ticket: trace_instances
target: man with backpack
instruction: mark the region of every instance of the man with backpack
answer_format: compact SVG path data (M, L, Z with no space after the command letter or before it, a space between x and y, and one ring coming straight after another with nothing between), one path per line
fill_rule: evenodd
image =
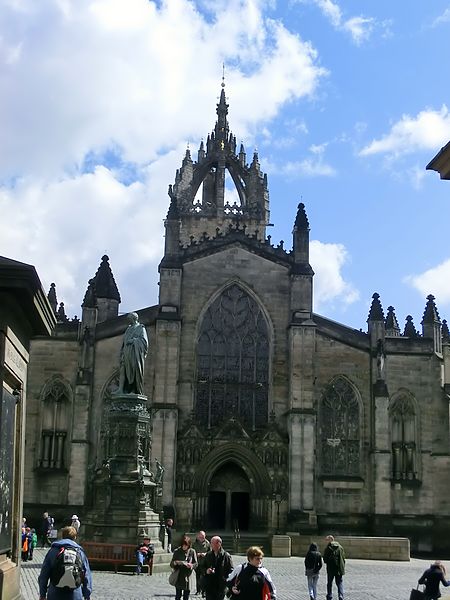
M323 556L323 560L327 567L327 600L332 600L332 588L333 581L334 579L338 590L338 600L344 600L343 576L345 573L345 553L343 547L336 541L332 535L328 535L326 538L327 544Z
M92 590L92 578L88 560L81 546L75 542L77 533L74 527L69 526L62 529L62 539L53 542L44 560L38 580L39 586L40 600L89 600Z

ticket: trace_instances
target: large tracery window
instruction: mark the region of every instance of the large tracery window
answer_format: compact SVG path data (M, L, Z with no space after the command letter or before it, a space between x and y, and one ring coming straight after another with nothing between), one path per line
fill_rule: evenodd
M195 414L197 421L203 426L214 427L233 416L252 429L260 427L267 423L268 417L269 343L267 322L258 304L238 285L234 284L226 289L207 309L201 325L197 347L197 364Z
M331 382L325 390L321 401L320 414L321 449L321 473L325 476L360 476L360 410L354 387L343 377L338 377Z
M405 394L401 394L392 400L389 408L392 446L392 473L393 479L398 481L407 480L414 480L417 478L416 453L416 415L413 401Z
M60 379L56 379L49 383L44 392L43 398L40 452L38 462L38 467L44 469L61 469L65 468L66 442L68 429L70 401L69 398L69 392L65 384Z

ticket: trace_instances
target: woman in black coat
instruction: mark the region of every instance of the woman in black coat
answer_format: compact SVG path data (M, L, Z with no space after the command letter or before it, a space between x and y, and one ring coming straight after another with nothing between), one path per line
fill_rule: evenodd
M423 574L418 581L419 584L425 584L425 600L436 600L441 597L440 589L439 588L441 582L446 587L450 585L450 581L446 580L445 577L446 572L443 564L439 561L435 561Z
M311 543L308 551L305 557L304 563L305 565L305 574L307 577L308 589L310 600L316 600L317 596L317 585L319 577L319 572L323 564L322 557L319 551L316 543Z

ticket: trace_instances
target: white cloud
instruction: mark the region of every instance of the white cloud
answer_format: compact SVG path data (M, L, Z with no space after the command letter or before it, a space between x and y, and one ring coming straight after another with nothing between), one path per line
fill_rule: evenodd
M270 170L271 174L281 174L291 178L312 177L331 177L337 174L336 169L325 161L324 156L328 143L314 144L309 147L310 156L297 161L285 161L281 164L270 164L269 161L264 161L265 166ZM266 166L269 162L269 167Z
M421 111L417 116L403 115L399 121L393 124L389 132L377 140L373 140L359 152L359 156L367 156L377 154L385 154L394 157L422 150L435 150L441 147L450 138L450 115L446 105L442 105L440 111L428 109Z
M441 25L441 24L450 22L450 8L446 8L443 13L434 19L431 25L431 27L435 27Z
M343 13L338 3L331 0L293 0L302 3L310 3L315 5L320 9L322 13L336 30L343 31L349 34L356 45L360 45L365 41L369 39L376 25L375 19L371 17L357 16L345 18Z
M410 275L404 278L404 281L420 292L424 297L431 293L439 299L439 303L450 305L450 259L446 259L445 261L419 274L414 275Z
M179 0L158 3L146 0L77 0L76 5L64 0L24 0L8 3L0 13L0 128L3 138L0 147L0 224L1 254L35 264L46 288L55 280L59 299L64 301L71 314L78 313L89 278L93 276L103 254L108 254L122 296L130 305L120 307L126 311L157 301L156 268L163 251L163 220L168 208L167 188L179 166L188 140L196 145L213 128L222 61L226 64L226 88L230 104L230 124L234 134L251 144L261 122L268 123L288 101L314 94L326 71L318 65L316 49L281 24L266 17L267 2L243 0L210 3L211 14L201 13L196 2Z
M345 247L341 244L325 243L315 240L310 242L310 262L315 272L314 283L314 303L316 311L320 310L325 306L331 306L337 303L347 306L359 299L359 293L350 282L345 281L342 272L342 268L348 260L348 253Z

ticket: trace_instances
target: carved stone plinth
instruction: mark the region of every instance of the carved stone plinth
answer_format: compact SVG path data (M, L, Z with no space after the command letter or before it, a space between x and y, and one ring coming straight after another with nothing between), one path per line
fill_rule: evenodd
M92 492L92 507L84 522L85 532L85 539L93 541L135 543L145 535L150 536L157 552L162 550L159 540L160 518L155 510L157 498L157 485L153 475L147 467L151 441L150 428L150 416L147 410L147 398L141 395L131 394L117 394L112 396L109 408L105 444L107 458L94 474L91 488Z

